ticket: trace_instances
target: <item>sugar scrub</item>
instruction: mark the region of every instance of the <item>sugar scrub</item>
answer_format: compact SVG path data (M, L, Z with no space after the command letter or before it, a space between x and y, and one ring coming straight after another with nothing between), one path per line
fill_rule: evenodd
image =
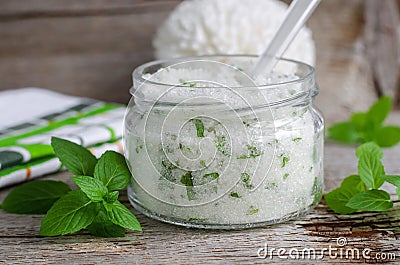
M134 71L133 99L126 112L124 142L125 154L133 177L128 191L129 199L136 209L151 217L171 223L194 227L227 229L259 226L287 220L304 213L313 207L321 198L323 178L322 174L323 148L323 119L311 104L316 92L313 67L292 61L281 60L273 74L252 80L246 73L256 58L247 56L221 56L217 57L201 57L185 61L155 62L144 65Z

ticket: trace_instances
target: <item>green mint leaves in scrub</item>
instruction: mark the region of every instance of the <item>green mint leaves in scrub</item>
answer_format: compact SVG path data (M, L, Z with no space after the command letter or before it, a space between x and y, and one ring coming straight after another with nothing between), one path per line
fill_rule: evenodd
M350 214L359 210L368 211L384 211L393 207L393 202L390 197L389 193L381 189L380 188L384 182L388 182L396 187L398 196L400 197L400 176L396 175L386 175L382 162L383 154L381 149L375 142L368 142L358 147L356 151L356 155L358 159L358 175L351 175L344 179L340 187L332 191L325 195L325 200L329 208L340 214Z
M120 154L113 151L107 151L98 159L82 146L60 138L53 137L51 143L56 155L68 170L75 175L71 180L80 188L72 191L67 184L57 181L34 181L23 184L11 191L2 203L2 208L9 213L28 214L45 214L42 220L39 234L43 236L55 236L73 233L87 228L92 235L103 237L121 237L125 235L125 229L141 231L140 224L134 215L122 204L118 201L119 191L125 189L130 180L131 176L124 157Z

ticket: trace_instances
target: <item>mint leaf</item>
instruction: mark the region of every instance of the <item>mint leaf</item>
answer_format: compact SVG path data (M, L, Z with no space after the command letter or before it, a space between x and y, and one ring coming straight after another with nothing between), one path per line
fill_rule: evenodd
M394 126L386 126L382 127L375 133L374 140L379 146L384 147L389 147L394 146L398 143L400 142L400 127Z
M241 196L236 192L231 192L230 195L231 197L236 198L241 198Z
M109 191L121 190L125 188L128 184L130 180L131 176L130 172L126 164L124 156L116 152L112 151L106 151L100 158L98 162L95 167L94 178L99 180L107 187Z
M364 184L361 179L359 175L351 175L347 177L342 181L341 188L343 188L348 189L354 191L361 192L365 190Z
M110 220L115 224L128 229L133 230L142 231L140 224L134 215L123 205L118 201L116 201L111 204L109 203L103 202L103 204L107 212L109 219Z
M397 196L398 194L398 198L400 201L400 188L399 186L396 190Z
M208 173L204 175L203 174L203 178L207 178L205 179L209 178L214 179L218 179L219 177L219 173L215 172L211 172L213 173Z
M361 179L368 188L372 189L376 189L380 187L384 182L380 177L384 175L385 175L383 165L381 161L376 155L376 154L369 152L365 152L367 153L363 153L359 159L358 165L358 169L359 173Z
M125 228L122 227L111 222L103 209L102 212L101 210L93 221L87 228L92 235L100 237L124 237L125 235Z
M193 186L193 177L191 172L189 171L183 175L180 180L181 183L186 186L187 195L189 200L193 200L196 199L195 192Z
M289 158L285 156L282 158L282 162L281 166L282 168L286 166L286 165L289 161Z
M97 212L95 204L87 197L83 191L79 190L74 190L65 195L58 200L47 213L42 220L39 234L43 236L54 236L67 234L76 232L88 226L96 216Z
M117 191L113 191L115 192L109 192L103 197L104 201L109 202L107 203L111 203L117 200L119 195L119 192Z
M94 202L98 202L103 200L103 196L107 194L108 192L107 188L103 185L103 183L99 180L89 176L74 176L76 177L72 177L72 181Z
M343 143L352 144L357 143L361 140L357 132L356 127L352 122L341 122L333 125L328 129L329 134L328 138L332 140L338 141Z
M249 174L245 172L241 173L241 179L243 183L244 186L248 189L253 189L254 187L251 183L251 178Z
M356 149L356 154L357 158L360 158L362 154L366 153L370 153L380 159L384 158L383 157L383 153L381 149L376 143L372 142L368 142L361 145Z
M353 125L354 125L357 132L361 132L365 130L367 126L367 124L368 118L367 113L359 112L357 112L352 114L350 120Z
M355 195L365 190L364 185L360 178L360 176L356 175L351 175L344 179L340 187L332 191L324 196L326 202L329 208L337 213L344 214L349 214L355 212L355 210L347 206L346 205L351 198Z
M97 162L96 157L90 153L87 149L81 146L70 141L55 137L52 137L51 144L54 150L55 154L60 160L63 165L72 173L75 175L92 176L94 171L95 166Z
M62 182L49 180L45 180L43 181L33 181L25 183L17 187L10 192L4 200L2 204L2 209L9 213L26 214L45 214L58 199L70 191L70 187L66 184Z
M355 212L356 210L346 206L346 205L350 199L354 194L340 188L338 188L324 195L325 201L329 208L333 210L335 212L341 214L349 214Z
M397 187L398 189L400 186L400 176L395 175L391 176L392 175L388 175L384 176L380 176L381 179Z
M388 96L383 96L385 97L381 97L378 101L373 104L367 113L368 119L372 120L373 122L377 124L381 124L386 118L390 112L392 108L392 99Z
M370 190L364 191L353 196L345 206L358 210L375 211L384 211L389 209L393 207L393 203L390 199L390 195L385 191L381 190L377 190L373 189L375 190Z
M193 119L192 121L194 122L196 129L197 133L197 137L204 137L204 126L203 122L199 119Z

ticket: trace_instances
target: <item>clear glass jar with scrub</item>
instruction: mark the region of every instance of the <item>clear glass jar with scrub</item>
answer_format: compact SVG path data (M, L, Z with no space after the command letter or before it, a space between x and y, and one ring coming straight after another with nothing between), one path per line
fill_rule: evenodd
M248 75L257 60L255 56L232 55L228 56L206 56L149 62L136 68L133 74L132 98L128 106L124 122L124 152L133 177L127 191L129 199L135 209L155 219L174 224L190 227L217 229L231 229L261 226L282 222L304 214L315 206L321 198L323 186L323 140L324 120L312 103L318 92L313 67L296 61L280 59L273 72L254 78Z

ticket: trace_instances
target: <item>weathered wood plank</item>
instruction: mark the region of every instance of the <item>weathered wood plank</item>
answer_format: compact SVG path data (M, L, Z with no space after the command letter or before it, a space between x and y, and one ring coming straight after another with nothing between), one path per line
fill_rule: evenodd
M361 251L365 248L371 249L371 256L379 252L400 254L400 209L399 205L389 211L381 213L361 213L345 216L334 214L322 201L311 213L297 220L267 227L245 230L218 231L195 229L189 229L162 223L148 218L134 211L143 226L143 233L131 232L124 238L103 239L91 236L84 232L61 237L37 237L41 216L26 216L7 214L0 210L0 261L9 264L23 264L35 262L54 264L66 263L83 264L163 264L168 263L189 264L265 264L271 260L257 258L257 251L267 244L269 248L284 248L287 252L292 248L314 248L320 256L322 248L337 247L336 241L338 237L346 237L348 242L343 249L357 248ZM327 143L325 151L325 181L326 191L336 188L345 176L356 172L356 158L354 154L355 148ZM361 259L331 258L326 254L323 260L292 259L285 255L288 259L279 258L275 251L272 261L288 264L330 264L353 263L375 263L379 261L360 258ZM388 173L400 173L399 163L400 145L394 148L385 149L384 164ZM46 177L46 178L64 180L71 184L69 173L65 172ZM389 118L398 124L400 120L400 111ZM1 202L10 189L2 189L0 193ZM128 206L126 193L122 193L120 198ZM391 194L395 197L395 191L392 187L384 186L389 188Z
M72 16L95 15L112 15L147 12L156 12L168 8L173 3L179 2L182 0L116 0L112 1L104 0L87 0L83 1L77 0L69 0L67 4L62 0L38 0L28 3L23 0L14 0L12 1L2 1L0 4L0 20L9 20L39 17Z
M2 78L0 90L34 85L48 88L70 94L92 97L99 99L126 103L130 97L127 90L131 84L130 73L136 66L153 58L152 38L156 29L180 0L121 0L117 1L95 0L82 1L72 0L67 3L61 0L39 0L27 4L24 0L0 1L0 74ZM321 90L317 100L317 105L324 113L328 123L344 119L352 111L366 109L377 97L373 80L372 70L363 50L362 39L364 31L364 8L365 4L363 0L338 0L334 1L323 1L310 21L309 26L313 30L317 48L317 77Z
M365 16L365 41L368 58L373 71L376 88L380 94L388 95L393 98L397 98L400 88L400 18L399 11L396 0L378 1L368 0L366 1Z
M367 109L371 103L375 101L377 97L372 77L372 73L362 45L364 8L364 0L340 0L338 1L322 1L318 8L309 21L309 25L313 32L313 37L316 43L317 61L316 68L317 80L320 87L320 93L316 101L317 105L325 116L328 124L346 119L351 112L363 110Z
M103 100L126 103L130 97L128 90L131 85L131 72L138 65L153 59L152 40L155 31L178 1L170 0L166 1L72 1L67 5L62 1L36 1L28 5L20 1L2 1L0 9L0 35L2 40L0 44L0 74L2 78L0 85L0 90L14 88L30 86L39 86L74 95L91 97Z

